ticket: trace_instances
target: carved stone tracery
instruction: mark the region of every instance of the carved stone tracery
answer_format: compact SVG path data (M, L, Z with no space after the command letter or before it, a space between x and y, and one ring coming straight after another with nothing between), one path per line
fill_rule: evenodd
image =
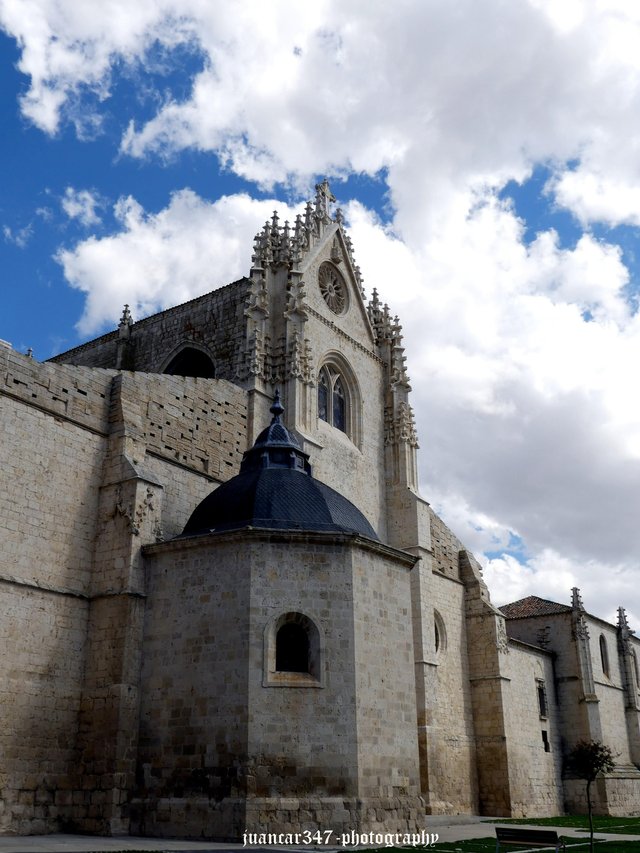
M320 267L318 278L319 288L325 302L332 312L338 315L344 314L348 306L347 288L342 276L332 263L325 262Z

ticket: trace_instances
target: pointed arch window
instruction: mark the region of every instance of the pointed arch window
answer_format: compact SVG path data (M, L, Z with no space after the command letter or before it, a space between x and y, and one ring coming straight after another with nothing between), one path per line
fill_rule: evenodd
M318 380L318 417L343 432L348 433L349 414L348 403L348 395L342 375L334 367L326 366L321 369Z
M214 364L209 354L199 347L189 346L184 346L175 354L161 372L165 374L172 375L205 378L215 378L215 369Z
M610 672L609 659L607 646L606 639L602 633L599 638L599 644L602 668L604 674L608 679L610 676Z

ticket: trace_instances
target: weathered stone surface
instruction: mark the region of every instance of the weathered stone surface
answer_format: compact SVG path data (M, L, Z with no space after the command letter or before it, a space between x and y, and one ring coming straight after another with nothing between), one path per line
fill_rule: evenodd
M246 831L353 830L399 831L423 827L427 813L546 814L585 806L580 782L562 777L563 752L581 738L603 740L619 758L614 772L596 783L597 809L603 813L640 813L640 645L621 610L617 627L590 617L575 590L571 607L534 608L522 618L507 618L492 606L478 563L417 493L416 436L400 325L374 293L368 303L340 215L330 216L330 191L321 183L315 200L293 226L280 226L276 215L258 235L248 278L134 324L126 312L118 330L42 364L0 345L0 635L5 651L0 662L0 833L38 833L74 828L87 832L238 838ZM276 387L281 391L288 427L295 431L318 477L358 506L381 541L333 532L248 530L178 539L194 508L215 488L238 472L243 453L266 425ZM308 669L281 672L276 665L277 632L286 621L307 633ZM186 350L210 359L216 379L162 374ZM318 396L321 376L331 385L331 400Z

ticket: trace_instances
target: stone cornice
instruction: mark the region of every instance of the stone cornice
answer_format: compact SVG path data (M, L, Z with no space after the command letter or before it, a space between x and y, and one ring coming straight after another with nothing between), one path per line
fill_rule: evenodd
M400 550L357 534L315 531L299 531L247 527L237 530L216 532L176 538L169 541L142 546L143 555L149 555L202 548L214 543L237 542L247 543L251 541L273 543L338 545L349 546L376 553L401 564L410 569L418 562L419 558Z

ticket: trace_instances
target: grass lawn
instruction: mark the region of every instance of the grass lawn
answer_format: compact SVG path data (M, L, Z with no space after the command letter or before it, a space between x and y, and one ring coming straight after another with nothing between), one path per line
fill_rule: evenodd
M640 817L593 816L594 832L620 833L625 834L640 834ZM527 824L544 826L546 825L562 827L570 827L589 830L588 816L567 815L547 818L537 818L505 819L499 823L510 824Z
M479 839L471 839L463 841L437 844L432 848L427 848L438 853L495 853L496 845L495 836ZM605 842L596 840L593 845L602 853L640 853L640 841L613 841ZM589 841L588 837L584 839L566 839L567 848L577 846L575 853L581 853L589 850ZM531 848L518 847L501 844L500 850L512 853L526 851ZM554 850L551 846L545 849Z

